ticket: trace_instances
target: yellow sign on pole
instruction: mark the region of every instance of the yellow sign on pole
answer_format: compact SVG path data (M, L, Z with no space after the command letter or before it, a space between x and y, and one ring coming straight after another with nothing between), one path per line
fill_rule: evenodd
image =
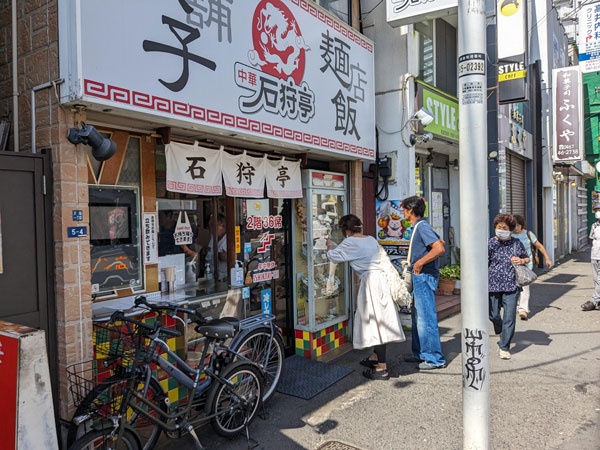
M235 226L235 250L236 254L242 253L241 252L241 239L240 226Z

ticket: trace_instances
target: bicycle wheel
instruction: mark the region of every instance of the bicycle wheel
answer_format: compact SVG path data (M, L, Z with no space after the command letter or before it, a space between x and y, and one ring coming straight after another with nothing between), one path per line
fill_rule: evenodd
M240 342L233 350L263 368L264 375L263 384L264 385L263 402L266 402L274 392L280 379L284 356L284 345L283 340L279 332L275 330L269 354L267 359L267 354L271 331L267 328L260 328L250 332L240 340ZM240 360L237 356L234 361Z
M115 442L116 438L110 436L113 430L111 429L96 431L90 431L77 440L68 450L140 450L141 448L139 441L133 432L129 430L125 430L119 442Z
M100 415L115 413L121 403L117 402L110 406L105 406L111 398L121 396L128 381L118 377L112 377L97 385L83 400L79 405L73 417L79 416L89 412L96 412ZM146 450L152 449L158 440L161 432L161 428L142 415L135 413L130 409L128 413L128 424L135 429L141 443L141 449ZM165 395L159 381L151 377L145 398L159 407L161 411L167 411L167 406L164 401ZM78 437L90 431L94 421L94 416L78 426L72 422L68 432L67 446L71 445ZM142 382L138 386L138 392L142 390L144 386ZM161 414L158 418L164 421L165 417ZM156 417L158 413L152 413Z
M211 423L216 432L220 435L226 437L232 437L242 432L248 424L249 425L256 415L262 398L262 387L260 371L254 365L244 362L237 362L226 367L220 377L228 382L227 386L216 382L208 395L208 404L210 408L210 414L216 414ZM242 399L247 402L246 406L242 405Z

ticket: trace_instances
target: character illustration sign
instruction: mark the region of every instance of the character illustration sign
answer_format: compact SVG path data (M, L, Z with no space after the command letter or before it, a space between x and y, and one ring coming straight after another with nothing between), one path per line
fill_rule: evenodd
M411 225L410 222L405 220L401 201L393 200L387 201L377 201L376 205L377 211L376 219L377 221L376 228L378 243L385 249L389 256L393 259L401 258L405 259L407 255L411 232L410 229Z
M90 110L108 110L115 114L134 113L139 118L168 126L191 127L205 133L229 134L261 142L282 145L298 150L312 149L359 159L375 159L374 46L364 35L323 10L311 0L130 0L87 0L73 9L70 0L59 0L60 20L61 77L67 80L61 87L61 101L66 104L85 103ZM200 160L192 168L196 181L201 179ZM106 23L112 23L111 33L106 33Z

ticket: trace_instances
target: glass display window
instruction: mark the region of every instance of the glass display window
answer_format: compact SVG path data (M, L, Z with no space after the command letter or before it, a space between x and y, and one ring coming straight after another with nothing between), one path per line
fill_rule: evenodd
M139 217L139 191L137 187L117 186L100 186L89 186L90 244L92 294L101 294L110 293L119 289L130 288L135 291L143 288L143 268L141 262L140 228Z

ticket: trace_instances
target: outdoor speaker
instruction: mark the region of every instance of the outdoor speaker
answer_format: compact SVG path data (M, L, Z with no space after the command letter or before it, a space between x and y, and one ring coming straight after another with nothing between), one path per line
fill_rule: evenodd
M92 126L81 122L81 129L77 128L70 128L68 132L67 139L73 144L84 144L92 147L92 156L99 161L105 161L112 157L116 151L116 143L110 139L104 137Z

